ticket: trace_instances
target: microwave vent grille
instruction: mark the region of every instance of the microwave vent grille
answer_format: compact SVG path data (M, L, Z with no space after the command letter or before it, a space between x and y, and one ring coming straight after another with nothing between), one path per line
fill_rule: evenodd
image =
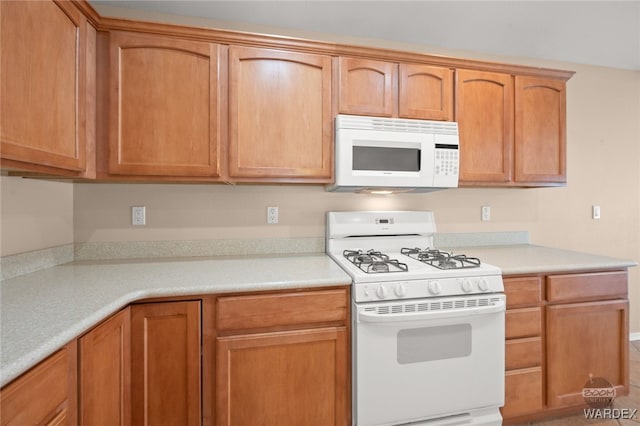
M458 126L456 122L447 122L423 120L402 119L339 115L336 118L336 129L343 129L369 130L384 131L389 131L411 133L424 133L444 135L458 135Z

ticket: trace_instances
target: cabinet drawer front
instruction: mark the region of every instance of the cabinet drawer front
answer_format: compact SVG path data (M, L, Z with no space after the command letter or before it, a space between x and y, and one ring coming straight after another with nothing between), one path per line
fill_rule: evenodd
M68 350L66 348L59 351L4 388L1 397L1 410L2 416L0 424L4 426L9 425L41 424L50 419L67 399L68 390L69 358Z
M541 311L541 307L536 307L532 308L526 308L507 310L505 321L505 336L507 339L527 337L538 336L541 334L542 327L541 323L542 319Z
M546 286L547 300L550 302L558 302L620 298L626 298L627 294L627 271L615 271L613 272L587 273L578 274L556 275L548 276Z
M507 372L505 376L505 405L501 410L503 417L508 418L535 412L542 409L542 371L541 367L532 368L512 371Z
M541 365L542 357L542 346L540 337L511 340L506 341L505 352L505 366L506 370L512 370L533 367Z
M507 297L507 308L518 306L536 305L540 303L542 299L542 292L541 277L522 277L520 278L508 278L504 279L504 283L505 293Z
M330 290L293 293L224 297L218 298L216 313L217 330L233 330L287 326L302 324L330 322L343 322L347 319L348 299L347 289Z

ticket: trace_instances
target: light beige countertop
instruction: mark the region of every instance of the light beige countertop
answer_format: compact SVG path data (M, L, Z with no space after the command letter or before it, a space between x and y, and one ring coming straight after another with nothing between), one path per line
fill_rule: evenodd
M266 290L307 288L350 284L350 277L324 254L297 256L255 256L204 258L125 260L72 262L17 277L0 282L0 387L6 384L69 342L133 301L155 297L193 295Z
M500 267L504 275L544 273L560 272L565 273L583 271L626 268L636 266L637 262L628 260L567 250L527 244L518 244L514 245L507 245L466 247L458 249L452 251L463 253L468 256L480 258L482 262Z
M0 387L6 384L73 339L79 336L129 303L146 298L266 290L307 288L350 284L350 278L327 255L319 254L298 255L173 258L133 260L77 261L26 274L0 282ZM486 246L464 246L453 251L478 257L484 262L500 267L505 275L582 271L625 268L638 265L633 261L527 244L509 244Z

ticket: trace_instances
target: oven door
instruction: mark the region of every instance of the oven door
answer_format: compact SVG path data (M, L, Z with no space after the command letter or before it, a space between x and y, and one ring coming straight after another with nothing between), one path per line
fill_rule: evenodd
M353 372L354 376L354 423L360 426L379 425L393 425L452 416L471 416L473 411L493 407L499 419L497 407L504 405L504 337L505 295L494 294L368 304L354 304Z

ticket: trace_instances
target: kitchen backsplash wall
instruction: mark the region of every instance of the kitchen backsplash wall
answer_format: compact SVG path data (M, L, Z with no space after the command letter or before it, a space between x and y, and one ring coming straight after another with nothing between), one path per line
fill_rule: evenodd
M1 206L0 247L0 257L68 244L74 243L73 202L74 187L71 183L21 178L17 177L0 176L0 202Z

